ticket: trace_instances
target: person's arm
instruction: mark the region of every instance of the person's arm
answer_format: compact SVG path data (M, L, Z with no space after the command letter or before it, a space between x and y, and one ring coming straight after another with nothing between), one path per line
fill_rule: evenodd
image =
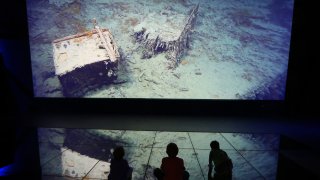
M129 171L129 165L126 159L125 161L124 159L125 163L125 167L126 171Z
M209 168L211 168L212 170L213 164L212 165L213 160L213 154L212 153L214 152L210 151L209 158Z
M125 160L126 172L126 178L128 179L132 179L132 169L129 165L127 160Z
M212 151L210 151L209 158L209 166L208 164L209 168L208 173L208 178L209 180L213 178L211 176L213 167L212 160L213 162L212 155Z
M113 177L113 160L111 160L110 168L110 172L108 176L108 179L112 179Z
M162 162L160 168L163 172L164 169L164 159L163 157Z
M182 167L184 171L185 170L187 169L185 168L183 159L181 159L182 163Z

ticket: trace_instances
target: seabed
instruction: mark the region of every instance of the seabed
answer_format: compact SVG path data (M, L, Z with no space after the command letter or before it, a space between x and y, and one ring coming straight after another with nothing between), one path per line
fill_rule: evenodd
M201 0L196 2L185 0L161 1L157 0L147 1L111 1L96 0L90 1L68 0L49 0L35 1L29 0L28 5L28 14L32 65L35 96L40 97L63 97L61 84L55 73L53 58L52 41L56 39L86 31L93 28L92 21L95 17L101 28L108 28L113 33L114 39L123 55L119 65L118 77L126 83L108 84L88 92L82 97L109 98L135 98L202 99L284 99L290 40L292 14L286 14L282 12L293 12L293 1L279 1L269 0L259 1L217 0L213 1ZM165 53L160 53L148 59L141 58L144 49L135 41L133 35L136 28L144 26L149 30L158 26L169 27L179 26L182 18L173 18L188 16L190 9L199 3L198 15L190 37L190 46L181 57L177 68L168 68L168 60Z

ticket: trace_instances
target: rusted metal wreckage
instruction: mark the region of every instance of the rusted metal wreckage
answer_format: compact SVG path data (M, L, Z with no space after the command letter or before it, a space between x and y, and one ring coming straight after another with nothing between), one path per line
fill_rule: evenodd
M172 14L172 17L169 17L168 18L169 13L163 13L160 15L165 15L165 22L158 22L154 23L152 27L143 27L146 26L150 26L151 23L146 20L138 25L135 29L134 35L137 42L140 42L145 49L142 54L142 58L150 58L155 55L163 52L167 53L166 56L169 61L169 68L176 68L179 64L182 56L186 50L190 48L190 39L191 33L193 29L198 12L199 3L190 10L190 15L186 16L179 14ZM170 22L170 18L173 18L174 21ZM156 19L161 21L161 17Z
M83 96L87 92L105 85L112 83L117 77L118 64L120 59L120 55L117 46L109 29L105 28L101 29L94 19L94 29L90 31L69 36L52 41L55 72L59 79L62 86L62 91L64 96L71 97ZM164 23L154 22L155 18L150 18L150 21L142 22L134 29L134 37L144 48L142 58L149 58L157 54L164 52L168 60L170 68L176 68L180 62L180 58L189 47L191 32L195 23L199 6L199 4L190 10L190 14L188 16L177 14L169 16L169 13L162 13L168 16L162 18L167 22L170 17L174 23Z
M72 97L85 95L84 94L88 91L110 83L117 78L117 70L120 57L117 46L109 29L102 29L97 25L94 19L94 29L90 31L69 36L59 39L53 41L53 55L54 59L55 73L58 77L62 86L64 96Z

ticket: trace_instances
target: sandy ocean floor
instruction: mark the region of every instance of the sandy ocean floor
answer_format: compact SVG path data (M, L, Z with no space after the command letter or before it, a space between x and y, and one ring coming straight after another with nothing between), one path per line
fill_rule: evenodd
M94 17L102 28L108 28L113 34L115 40L123 55L119 65L118 78L127 83L106 85L86 93L83 97L124 98L172 98L197 99L284 99L288 60L293 4L293 0L265 0L261 1L249 0L201 0L197 1L185 0L155 0L145 1L133 0L129 1L113 0L94 0L90 1L70 0L28 0L28 10L29 33L35 97L62 97L62 87L55 73L53 61L52 41L59 38L93 29L92 21ZM191 35L191 48L182 56L180 65L175 69L168 68L168 61L163 53L148 59L141 59L142 49L133 39L133 29L145 18L155 13L159 14L159 18L164 18L162 11L169 11L174 14L188 15L189 10L199 3L198 15L194 29ZM155 23L160 20L154 16Z

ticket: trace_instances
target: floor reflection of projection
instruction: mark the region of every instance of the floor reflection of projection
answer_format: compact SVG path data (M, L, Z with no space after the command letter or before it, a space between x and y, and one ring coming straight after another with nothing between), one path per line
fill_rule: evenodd
M180 150L178 156L184 159L186 169L190 174L190 180L203 180L207 179L208 165L208 160L210 149L209 145L212 140L216 140L220 142L221 149L225 150L233 161L234 165L233 174L233 179L276 179L277 164L278 158L279 135L273 134L259 134L225 133L170 132L156 131L135 131L113 130L77 129L54 129L38 128L39 140L40 158L42 170L42 175L43 179L55 180L62 179L107 179L110 169L111 152L114 147L121 144L125 150L125 156L133 170L133 179L155 179L152 173L154 168L159 167L161 163L161 159L166 155L165 150L166 146L169 142L173 142L177 144Z

